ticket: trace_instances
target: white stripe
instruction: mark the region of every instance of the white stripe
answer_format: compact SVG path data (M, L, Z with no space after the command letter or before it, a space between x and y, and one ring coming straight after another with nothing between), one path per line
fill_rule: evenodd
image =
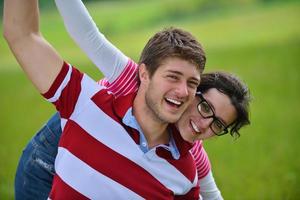
M75 110L73 111L72 116L76 116L76 115L80 114L81 110L84 109L85 105L89 103L91 101L90 99L98 92L102 89L107 88L104 86L100 85L94 80L87 75L85 73L84 75L81 82L81 91L79 95L78 99L76 103Z
M55 165L56 172L59 177L70 186L77 191L88 198L93 199L124 199L126 196L126 199L142 199L142 197L125 187L113 180L98 172L92 168L72 154L66 149L59 147L57 156L56 161L63 159L63 164L58 164L61 162L56 162Z
M61 129L64 130L64 128L68 120L64 118L61 118Z
M48 101L51 102L56 102L59 98L61 95L62 90L64 89L70 80L72 71L72 68L69 63L69 68L67 74L64 79L62 83L61 83L59 87L56 91L53 97L49 98Z
M71 119L81 126L86 132L99 141L137 164L145 169L163 184L172 191L176 194L184 194L190 190L197 183L192 183L179 171L172 165L164 159L161 158L155 154L155 148L145 154L141 150L134 142L133 140L126 131L120 124L116 122L99 109L92 101L89 104L85 106L84 112L81 113L75 117L71 116Z
M81 82L81 90L78 99L76 103L75 109L72 114L74 116L75 116L80 113L80 112L84 107L85 104L90 101L90 98L96 93L102 89L106 87L101 85L100 85L86 74L84 74L82 79ZM61 126L62 130L63 130L67 122L67 119L63 118L61 118ZM70 78L69 76L68 81Z

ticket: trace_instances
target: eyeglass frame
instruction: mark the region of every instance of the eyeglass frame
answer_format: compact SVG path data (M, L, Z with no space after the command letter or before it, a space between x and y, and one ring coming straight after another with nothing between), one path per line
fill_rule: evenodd
M213 133L217 136L221 136L226 134L230 131L228 129L234 122L228 125L225 125L220 118L216 116L214 111L210 104L210 102L209 104L203 95L202 92L196 92L196 95L199 96L201 100L200 101L197 105L197 109L199 113L202 117L206 119L211 118L213 118L212 122L209 125L209 126ZM206 102L206 103L209 107L212 113L212 115L210 116L205 116L207 117L203 116L203 115L199 109L200 104L204 103L202 102ZM212 125L215 121L217 121L221 123L224 127L223 131L222 131L219 133L217 133L213 130Z

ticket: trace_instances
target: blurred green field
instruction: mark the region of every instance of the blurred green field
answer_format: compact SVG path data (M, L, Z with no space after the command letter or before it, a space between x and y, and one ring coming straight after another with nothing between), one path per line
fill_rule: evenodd
M152 34L166 26L178 26L191 32L199 39L206 49L208 60L206 71L219 70L230 71L240 76L250 87L253 98L251 109L251 118L252 124L241 132L242 136L236 142L228 136L220 138L215 138L205 142L205 146L211 160L215 178L225 199L243 199L248 200L259 199L300 199L300 185L300 125L300 98L300 28L299 24L300 14L300 3L295 2L281 3L251 3L244 2L234 6L210 7L206 5L205 9L195 9L198 5L186 6L166 1L153 1L97 3L88 4L89 10L104 34L119 48L129 56L137 60L142 49L148 39ZM55 109L42 98L27 79L9 51L4 39L0 36L0 89L1 93L0 104L0 160L0 199L13 199L13 187L14 175L18 159L27 142L49 117ZM98 79L102 76L78 47L71 40L64 29L63 24L56 10L42 11L41 27L43 34L47 38L66 60Z

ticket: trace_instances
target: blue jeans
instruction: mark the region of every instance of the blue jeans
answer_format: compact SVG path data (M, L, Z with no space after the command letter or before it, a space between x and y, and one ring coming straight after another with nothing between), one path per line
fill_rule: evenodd
M48 196L51 189L53 177L55 172L54 169L54 163L58 148L58 143L62 132L61 130L60 117L57 112L47 123L31 140L23 151L21 158L20 158L15 178L15 200L35 199L33 200L42 199L47 199Z

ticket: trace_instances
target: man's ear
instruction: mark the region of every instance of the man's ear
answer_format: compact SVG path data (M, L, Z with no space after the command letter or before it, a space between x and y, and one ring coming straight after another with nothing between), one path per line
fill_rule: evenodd
M145 83L149 81L149 73L147 69L145 64L143 62L141 65L140 63L139 70L139 79L141 83L141 84Z

